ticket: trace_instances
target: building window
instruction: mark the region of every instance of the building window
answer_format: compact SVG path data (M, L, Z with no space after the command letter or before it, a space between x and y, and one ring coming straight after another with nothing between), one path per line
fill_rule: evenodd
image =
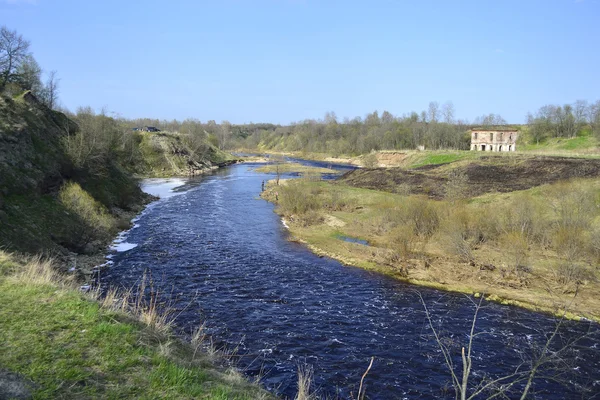
M474 134L474 140L477 140L478 134L476 131Z

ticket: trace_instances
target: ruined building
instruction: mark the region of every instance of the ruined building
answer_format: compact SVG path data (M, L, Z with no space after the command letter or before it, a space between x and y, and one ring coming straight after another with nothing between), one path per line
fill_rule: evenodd
M480 129L471 129L471 150L482 151L507 152L516 151L516 142L518 135L518 130L504 130L496 129L492 130Z

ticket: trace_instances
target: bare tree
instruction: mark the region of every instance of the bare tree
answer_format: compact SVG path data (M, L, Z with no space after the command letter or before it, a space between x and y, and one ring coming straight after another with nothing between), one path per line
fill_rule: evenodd
M427 114L428 122L433 123L438 122L439 118L439 103L434 101L429 103L428 111Z
M454 106L452 102L450 101L449 101L445 103L444 104L442 108L442 114L444 118L444 122L448 124L452 124L454 122L455 112Z
M448 343L441 335L434 325L432 316L421 293L417 291L419 297L425 311L426 319L444 359L444 363L450 374L457 399L468 400L479 398L484 395L486 399L505 398L515 398L515 390L520 400L526 400L538 375L543 374L543 378L562 382L560 378L566 371L571 369L567 354L582 339L589 336L589 331L575 338L562 343L556 348L558 338L569 307L565 307L552 332L546 335L546 341L535 349L533 356L528 359L525 355L525 351L520 351L522 362L515 366L512 371L503 376L491 378L484 375L483 379L476 385L470 384L469 380L473 375L473 345L475 337L489 333L484 331L477 332L477 321L479 313L483 308L483 294L477 302L469 296L467 296L475 308L473 318L471 322L466 347L461 345L460 356L462 371L455 364L453 355ZM577 294L576 292L571 304ZM554 370L554 375L550 372Z
M10 30L5 26L0 27L0 89L2 89L14 78L16 70L29 54L30 56L29 49L30 43L15 31Z
M52 70L49 74L48 78L45 85L43 89L43 101L50 109L54 109L57 105L58 97L58 84L60 80L57 76L57 71Z

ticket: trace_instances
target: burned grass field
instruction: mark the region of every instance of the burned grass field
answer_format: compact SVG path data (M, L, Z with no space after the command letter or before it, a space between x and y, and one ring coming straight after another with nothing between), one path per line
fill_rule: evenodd
M349 172L340 178L339 182L355 187L397 193L425 195L430 198L439 200L446 197L447 184L454 179L459 179L464 188L463 196L470 198L493 192L504 193L523 190L542 185L575 178L591 178L600 176L600 159L565 157L514 155L499 155L497 156L484 156L475 160L466 160L443 164L425 165L414 169L396 168L384 168L360 169Z

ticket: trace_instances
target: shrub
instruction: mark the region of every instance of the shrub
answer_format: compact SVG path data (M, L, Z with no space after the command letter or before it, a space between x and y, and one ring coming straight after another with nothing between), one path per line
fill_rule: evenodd
M400 258L405 260L410 258L415 251L415 247L417 242L417 238L413 230L408 228L398 228L391 234L391 241L394 251L396 251Z
M451 253L457 255L462 261L467 262L473 260L472 247L469 237L469 214L463 207L459 208L450 209L448 215L442 222L439 232L441 244Z
M287 185L278 186L279 204L283 212L287 214L304 214L311 210L318 210L321 206L318 195L321 193L319 187L306 182L302 182L300 179L296 181L288 181Z
M538 200L527 194L521 194L514 197L506 206L495 211L501 215L500 220L503 232L507 233L518 232L522 234L527 241L540 243L544 242L548 229L548 218L545 212L543 204Z
M376 168L378 165L378 161L377 154L375 151L371 151L369 154L364 156L362 162L364 167L367 168Z
M451 202L453 202L464 199L467 195L468 187L468 176L464 171L454 170L449 173L449 178L446 184L445 190L446 188L445 198Z
M555 216L555 224L560 227L568 227L588 229L594 217L598 215L598 210L596 203L598 194L596 189L587 186L582 182L563 182L553 185L549 192L550 203Z
M331 185L328 192L328 197L325 199L324 206L330 210L335 211L340 211L347 210L353 208L355 204L354 200L346 196L344 196L342 190Z
M67 182L60 190L59 195L59 199L66 209L77 216L85 225L82 232L80 232L82 240L86 243L95 239L108 239L113 235L116 227L116 220L107 212L106 208L99 203L76 183L72 182Z
M558 226L553 235L552 242L554 247L559 255L570 261L574 260L584 252L586 248L589 248L587 241L587 236L583 229L572 226Z
M558 264L554 271L554 275L557 282L563 285L580 284L584 283L586 281L596 281L595 274L590 270L584 266L580 264L571 262L563 262Z
M500 241L502 245L502 253L508 258L509 266L514 269L515 273L519 273L519 267L522 267L526 263L529 251L528 250L528 243L526 235L522 232L518 231L514 231L505 234L502 236Z

